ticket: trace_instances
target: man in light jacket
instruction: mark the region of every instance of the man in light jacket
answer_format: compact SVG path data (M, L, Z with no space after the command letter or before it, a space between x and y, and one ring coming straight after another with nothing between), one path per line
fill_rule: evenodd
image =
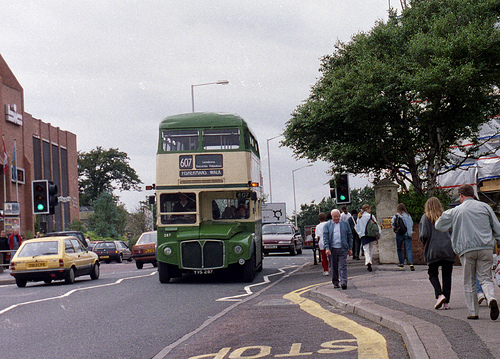
M494 292L494 286L491 269L493 264L492 255L495 238L500 236L500 223L489 205L474 199L474 191L471 185L461 185L458 191L461 204L455 208L445 211L435 224L435 228L443 232L452 229L451 239L453 250L459 257L463 267L465 299L469 314L466 319L478 319L479 308L476 291L476 275L482 287L490 309L490 318L495 321L500 314Z
M324 227L323 232L323 238L326 255L329 257L331 271L334 288L339 288L339 274L340 276L340 283L343 290L347 289L347 255L352 255L353 236L349 224L344 221L340 221L340 211L336 209L331 210L332 220L328 221Z

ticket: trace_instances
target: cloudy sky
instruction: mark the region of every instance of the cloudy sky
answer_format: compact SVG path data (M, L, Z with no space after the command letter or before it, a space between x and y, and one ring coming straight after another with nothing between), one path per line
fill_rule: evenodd
M317 80L321 57L332 53L337 40L348 41L354 33L370 30L377 20L387 21L388 0L311 0L243 1L205 0L193 1L153 0L47 1L3 0L0 6L2 14L0 52L24 89L26 111L35 117L76 134L79 151L89 151L99 146L118 149L129 154L131 164L145 185L155 183L155 156L159 122L167 116L191 111L191 85L228 79L229 85L211 85L195 87L195 111L213 111L239 114L249 123L260 143L265 193L269 193L267 140L280 134L294 109L307 98L311 87ZM292 171L308 164L305 160L294 159L291 149L279 146L280 137L269 141L271 166L273 202L286 202L289 215L294 209ZM312 166L295 172L297 209L301 203L318 202L328 195L328 164L317 162ZM128 210L134 210L149 192L117 193ZM365 179L351 178L351 187L362 187L367 183Z

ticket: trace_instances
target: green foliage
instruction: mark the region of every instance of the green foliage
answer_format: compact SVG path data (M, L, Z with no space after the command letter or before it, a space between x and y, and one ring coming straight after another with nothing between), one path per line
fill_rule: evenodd
M422 194L416 191L412 186L409 191L405 192L398 192L398 199L399 203L403 203L406 207L408 212L411 216L414 223L419 223L421 218L424 213L425 204L429 198L426 194ZM445 211L448 207L452 198L449 192L443 190L439 190L434 192L434 196L438 198L442 205Z
M27 239L31 239L34 238L34 235L32 231L31 230L27 230L25 234L25 238Z
M102 237L119 238L125 233L125 228L128 218L128 214L123 205L119 205L115 197L110 193L104 192L93 202L94 213L89 216L89 224L88 226L89 230L94 231L98 236Z
M100 146L89 152L78 152L78 159L79 190L80 198L80 205L85 206L90 206L92 202L98 198L100 194L107 192L112 192L115 188L121 191L130 190L140 190L138 185L142 183L134 169L129 166L129 158L125 152L121 152L112 148L105 150Z
M287 123L282 144L291 147L297 157L330 162L333 173L384 173L407 190L407 183L411 183L417 192L432 194L437 185L437 177L444 171L456 168L470 156L477 156L475 145L463 149L464 158L449 156L452 146L460 145L462 139L475 137L480 126L499 113L500 97L491 95L500 85L500 33L495 25L500 17L500 0L413 0L401 17L391 16L387 22L378 22L368 33L358 33L347 43L337 42L334 53L323 57L320 70L323 75L314 86L308 99L296 109Z
M70 230L75 231L79 231L83 233L85 233L86 229L84 223L78 220L73 220L70 225Z
M154 211L152 210L156 206L152 206L145 202L140 202L140 206L133 212L129 215L128 222L126 227L126 231L131 240L135 242L143 232L149 231L153 230L153 219Z

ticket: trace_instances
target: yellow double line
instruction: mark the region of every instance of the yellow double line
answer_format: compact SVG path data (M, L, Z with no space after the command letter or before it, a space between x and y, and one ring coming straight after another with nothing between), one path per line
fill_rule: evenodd
M314 284L289 293L282 297L297 304L301 307L300 308L309 314L322 320L328 325L341 331L349 333L356 338L358 349L358 358L362 359L367 358L375 358L379 359L388 358L387 345L384 337L374 330L364 327L359 324L340 315L335 314L323 308L314 301L304 298L301 295L307 292L313 287L318 286L318 284Z

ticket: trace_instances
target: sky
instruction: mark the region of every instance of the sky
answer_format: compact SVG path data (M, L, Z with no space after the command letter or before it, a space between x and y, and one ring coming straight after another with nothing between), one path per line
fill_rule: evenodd
M36 118L76 134L78 150L88 152L97 147L116 148L128 154L131 167L135 169L143 183L142 188L155 182L155 163L159 122L168 116L192 111L191 85L227 80L227 85L194 86L194 111L234 113L243 117L251 127L260 144L265 194L269 194L268 157L271 165L272 202L286 202L288 216L293 213L295 205L317 203L329 195L329 164L320 161L310 164L304 159L297 159L290 148L280 146L281 134L296 107L308 98L311 87L319 79L320 58L333 52L336 41L348 42L355 33L371 30L377 20L387 21L389 0L325 0L231 1L153 0L47 1L3 0L0 5L2 15L0 45L0 52L24 89L25 110ZM129 211L136 210L140 201L154 193L145 190L138 192L116 192ZM350 188L361 188L368 184L368 179L350 175Z

